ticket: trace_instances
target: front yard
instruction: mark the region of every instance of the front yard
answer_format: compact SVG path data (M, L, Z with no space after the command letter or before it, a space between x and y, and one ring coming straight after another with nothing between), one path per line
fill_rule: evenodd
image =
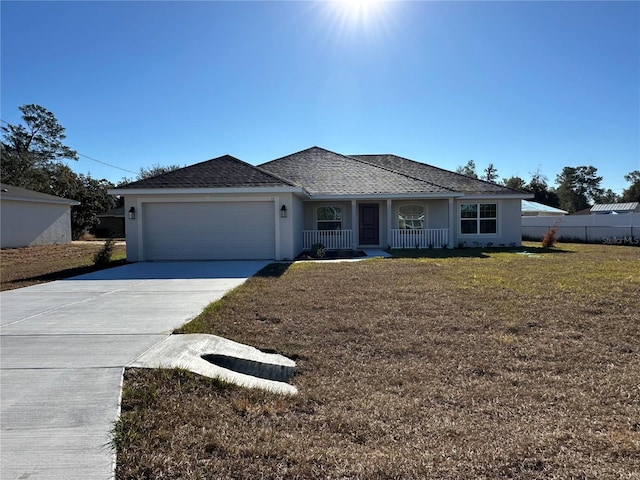
M92 242L74 242L70 244L33 246L18 248L8 248L0 250L0 269L1 273L0 290L9 290L66 278L87 273L106 266L95 267L93 256L103 248L105 242L99 241ZM112 259L108 266L115 266L125 264L125 245L119 244L114 247Z
M370 260L352 263L303 263L273 267L214 304L182 331L215 334L292 357L299 364L293 381L301 393L289 398L228 385L178 370L127 370L121 418L114 429L118 478L284 479L533 478L640 479L640 248L566 244L551 250L539 250L529 243L529 253L478 251L467 257Z

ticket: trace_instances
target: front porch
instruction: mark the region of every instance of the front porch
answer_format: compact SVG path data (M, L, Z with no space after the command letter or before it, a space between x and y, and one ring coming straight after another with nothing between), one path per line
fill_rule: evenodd
M448 246L449 240L449 234L448 229L439 228L441 229L391 229L388 234L389 244L390 248L444 248ZM322 244L326 249L333 250L353 249L358 248L358 245L354 245L352 230L305 230L303 233L303 246L304 250L310 250L314 244Z
M380 200L354 200L311 202L305 202L304 213L304 227L302 233L302 250L310 250L314 244L322 244L327 250L354 250L366 248L390 248L394 249L413 248L453 248L454 236L454 198L418 199L408 198L397 200L388 199Z

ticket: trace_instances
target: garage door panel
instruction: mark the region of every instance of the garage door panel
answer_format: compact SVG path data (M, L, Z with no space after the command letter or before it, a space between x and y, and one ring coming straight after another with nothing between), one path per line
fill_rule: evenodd
M213 203L151 203L143 205L144 242L145 258L149 260L253 259L273 259L275 254L275 217L273 202L215 202Z

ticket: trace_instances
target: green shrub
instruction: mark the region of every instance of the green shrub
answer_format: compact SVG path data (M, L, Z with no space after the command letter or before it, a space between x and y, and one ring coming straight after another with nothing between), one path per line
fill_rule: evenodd
M315 243L317 244L313 244L311 248L310 255L313 258L324 258L326 255L326 250L325 246L321 243Z
M105 242L102 248L94 255L93 260L95 265L102 266L110 263L114 248L115 244L113 239L109 237Z

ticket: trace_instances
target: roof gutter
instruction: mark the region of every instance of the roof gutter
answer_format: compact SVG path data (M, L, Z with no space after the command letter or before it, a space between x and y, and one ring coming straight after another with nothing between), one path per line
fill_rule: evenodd
M292 193L307 197L310 195L301 187L233 187L211 188L206 187L204 188L117 188L108 190L109 195L171 195L200 195L205 194L212 195L235 194L261 194L284 193Z
M55 200L57 199L45 199L15 196L3 194L0 199L4 201L18 201L34 203L56 204L65 205L75 206L81 204L81 202L73 200L65 199Z

